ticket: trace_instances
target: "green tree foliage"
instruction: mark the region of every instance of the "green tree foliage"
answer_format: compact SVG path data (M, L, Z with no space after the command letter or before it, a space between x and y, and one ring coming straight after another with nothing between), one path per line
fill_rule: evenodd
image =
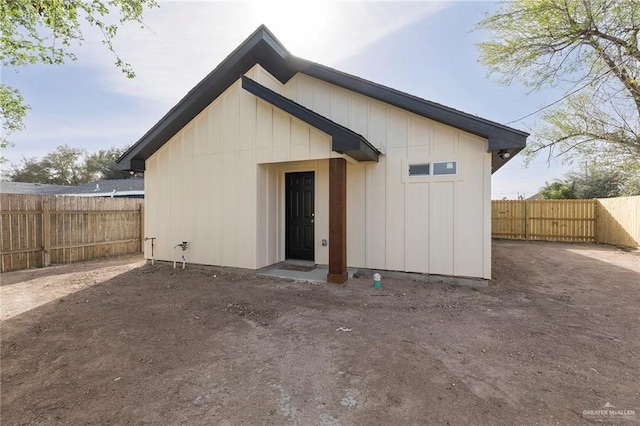
M24 127L23 120L29 107L24 102L23 98L18 90L4 84L0 83L0 119L2 120L0 132L0 148L4 148L10 145L8 135L16 131L22 130ZM0 163L3 157L0 154Z
M37 158L23 158L22 163L19 167L13 165L11 170L5 172L10 180L16 182L41 183L54 183L49 172L41 163Z
M120 170L118 170L116 160L126 151L126 147L121 149L113 147L108 149L99 151L95 153L86 156L84 164L85 178L89 181L100 179L126 179L132 176L129 172Z
M640 31L640 2L628 0L516 0L502 3L498 11L479 23L478 28L489 30L491 40L480 44L481 62L505 84L517 81L534 90L555 86L566 89L566 96L551 109L546 109L541 118L542 124L534 132L534 137L528 149L529 158L546 149L550 156L559 156L568 161L589 158L605 158L624 167L640 164L640 56L638 35Z
M130 173L117 170L116 161L127 149L114 147L89 154L83 149L69 147L65 145L59 147L54 151L49 153L40 160L36 158L24 158L19 165L12 164L7 173L9 180L16 182L22 182L67 185L78 185L100 179L124 179L133 177Z
M546 199L582 199L605 198L623 196L640 195L640 168L630 171L601 163L587 163L579 171L570 173L563 179L546 185L540 190L540 194Z
M70 49L75 44L81 44L83 40L82 24L86 23L100 31L105 47L115 56L115 65L119 68L130 78L134 77L132 67L117 55L113 43L119 27L128 22L142 24L142 16L145 9L157 6L156 0L0 0L0 66L15 68L37 64L60 64L77 59ZM25 103L19 91L5 84L0 84L0 106L2 134L0 138L0 147L4 148L9 145L8 134L23 129L23 120L29 107Z
M597 174L591 173L579 174L575 173L568 175L566 180L572 182L575 191L576 197L581 199L604 198L616 197L620 195L620 174L615 171L607 170Z
M543 187L539 191L543 198L544 199L575 199L576 197L574 189L570 186L565 183L561 182L551 182L553 183L548 183Z
M621 181L619 185L620 191L620 196L627 196L640 195L640 161L635 163L630 163L626 164L624 168L621 169L622 173L622 177Z

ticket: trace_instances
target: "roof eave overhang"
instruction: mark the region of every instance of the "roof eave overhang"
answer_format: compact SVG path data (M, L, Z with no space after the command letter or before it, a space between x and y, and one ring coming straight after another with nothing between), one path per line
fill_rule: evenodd
M191 90L141 138L122 155L117 161L119 170L145 171L145 161L228 88L257 63L262 64L275 77L283 83L287 82L296 72L286 62L291 55L265 26L261 26Z
M526 141L529 133L522 131L466 113L392 89L328 67L298 58L291 57L290 61L294 62L299 72L361 94L444 124L457 128L484 138L488 140L488 152L492 152L492 173L496 171L526 146ZM499 151L510 152L508 156L496 156Z
M510 149L505 149L497 151L491 151L492 159L492 163L491 161L492 166L491 173L493 174L503 166L524 148L508 148Z
M493 174L513 158L526 147L526 140L529 134L524 132L502 131L498 128L488 139L488 152L490 152L492 156L492 168L491 173Z
M242 88L279 109L295 117L313 127L328 135L332 138L332 150L336 152L345 154L357 161L378 161L379 151L369 142L364 137L341 125L277 93L247 77L243 75L242 80Z

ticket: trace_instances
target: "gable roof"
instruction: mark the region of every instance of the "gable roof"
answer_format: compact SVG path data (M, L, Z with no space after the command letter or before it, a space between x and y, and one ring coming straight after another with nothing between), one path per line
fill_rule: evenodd
M515 129L380 85L292 55L286 49L263 24L189 92L157 123L118 160L120 170L144 171L146 160L193 119L214 100L256 64L259 64L284 84L298 72L311 76L335 85L389 104L416 114L488 139L489 149L492 153L492 164L494 172L525 146L528 133ZM506 151L511 155L503 155Z
M132 178L130 179L103 179L76 186L16 182L6 181L0 181L0 193L17 194L60 195L94 196L109 197L144 197L144 178Z
M242 76L242 88L271 104L331 136L332 138L332 150L339 153L345 153L351 157L358 161L378 161L379 151L368 141L364 137L337 123L263 86L246 76Z
M94 196L123 197L121 196L144 196L144 178L132 178L130 179L103 179L90 182L81 185L69 187L65 187L65 189L57 193L63 195Z
M0 193L15 194L58 194L73 187L71 186L48 184L5 181L0 181Z

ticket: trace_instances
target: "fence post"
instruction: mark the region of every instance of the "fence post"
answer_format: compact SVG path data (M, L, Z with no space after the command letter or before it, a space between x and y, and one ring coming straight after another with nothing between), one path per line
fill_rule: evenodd
M600 242L598 238L599 234L600 223L599 212L599 202L596 198L594 201L594 216L595 220L594 225L594 240L595 244Z
M525 241L528 240L528 228L529 224L528 217L528 207L527 202L528 201L524 200L524 237Z
M144 252L145 236L145 228L144 223L145 225L144 214L144 204L142 203L141 202L139 210L140 220L140 250L143 254Z
M43 237L43 266L45 267L50 266L51 262L50 243L50 210L49 201L43 201L42 205Z

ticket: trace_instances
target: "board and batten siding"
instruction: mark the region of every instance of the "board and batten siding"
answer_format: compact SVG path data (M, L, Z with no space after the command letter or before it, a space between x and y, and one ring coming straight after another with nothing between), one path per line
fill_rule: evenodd
M264 102L241 88L240 82L236 82L147 160L145 176L146 211L145 236L156 238L156 259L173 261L175 245L185 240L190 244L186 253L187 262L255 269L283 260L284 254L284 180L284 172L316 169L316 206L328 205L328 157L341 155L331 152L330 137ZM317 212L316 233L328 234L328 215ZM328 262L328 252L325 257L319 256L320 261ZM150 257L150 247L146 247L146 256ZM179 261L182 251L178 249L176 255ZM316 245L320 247L321 238L316 238ZM326 187L324 199L321 185Z
M247 74L250 78L364 136L383 153L378 163L357 163L347 158L347 230L348 266L375 269L490 278L490 195L491 159L486 140L299 73L284 86L257 64ZM146 165L146 237L156 237L157 259L173 260L173 245L188 240L187 262L257 269L284 260L284 177L287 172L315 171L315 244L316 264L328 264L328 248L321 245L322 239L328 239L328 158L343 156L332 151L330 137L245 91L237 81L150 158ZM458 174L454 176L407 177L408 164L434 161L458 161Z
M282 94L299 103L364 136L383 153L378 163L349 163L347 169L347 258L349 266L376 269L489 278L491 274L491 206L490 202L491 162L487 140L460 130L436 122L303 74L298 74L279 90ZM422 178L407 177L408 164L432 163L437 161L458 161L458 172L457 176L433 176ZM272 88L276 91L276 85L265 70L258 68L254 74L261 84L271 79Z

